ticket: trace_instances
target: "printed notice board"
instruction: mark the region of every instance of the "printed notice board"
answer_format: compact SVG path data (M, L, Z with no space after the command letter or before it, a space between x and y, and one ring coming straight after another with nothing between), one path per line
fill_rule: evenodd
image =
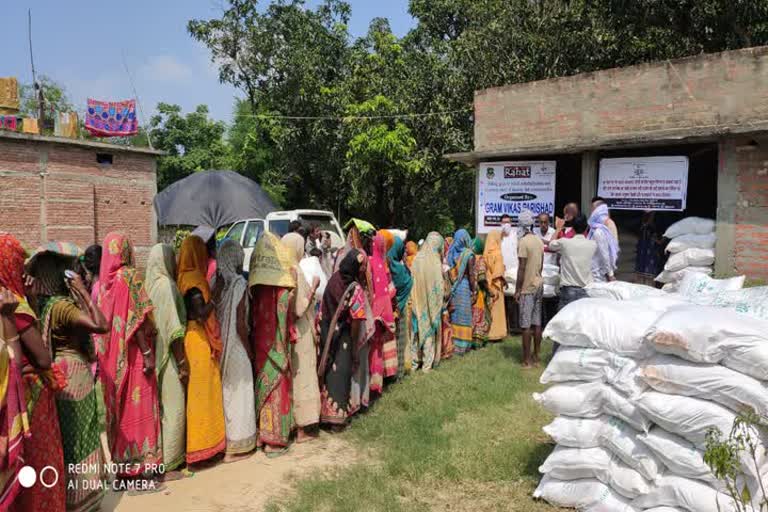
M511 161L509 162L491 162L481 163L478 170L477 203L477 233L487 233L500 227L502 215L509 214L515 224L518 214L525 209L530 209L534 214L545 213L553 214L555 205L556 161Z
M686 207L689 160L684 156L665 156L666 157L619 158L601 159L599 171L598 195L604 198L609 208L623 210L652 210L683 211Z

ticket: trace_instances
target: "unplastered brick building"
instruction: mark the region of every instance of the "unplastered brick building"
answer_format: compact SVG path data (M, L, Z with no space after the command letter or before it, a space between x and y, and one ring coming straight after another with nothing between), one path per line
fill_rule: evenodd
M687 196L688 206L679 216L698 215L717 219L716 272L721 275L745 274L752 278L768 280L768 47L758 47L615 69L476 91L474 105L475 124L473 152L446 155L451 159L477 167L481 162L548 160L557 162L555 200L558 214L566 202L577 201L589 213L589 201L596 193L601 159L620 157L686 156L689 161ZM642 211L630 212L615 211L611 214L620 226L622 252L621 267L631 272L637 239L635 235Z
M110 231L121 231L129 235L135 246L139 264L143 265L150 247L158 239L152 200L156 193L156 158L163 153L155 150L56 137L32 135L0 131L0 230L14 234L30 249L49 241L71 241L84 249L94 243L100 243Z

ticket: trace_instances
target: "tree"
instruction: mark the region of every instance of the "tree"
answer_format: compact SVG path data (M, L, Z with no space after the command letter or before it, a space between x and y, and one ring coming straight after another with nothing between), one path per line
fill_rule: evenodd
M172 183L189 175L194 172L213 169L229 168L231 161L230 149L223 137L227 128L224 123L211 120L208 115L208 107L200 104L194 112L182 115L180 106L162 103L157 106L158 113L150 119L150 133L153 145L157 149L165 151L169 154L160 158L158 162L158 189L161 190Z
M42 87L45 104L45 112L48 117L54 111L66 112L72 110L72 105L65 90L64 86L47 76L43 75L39 77L38 82ZM39 101L38 92L32 83L20 85L20 115L27 117L37 117L39 114Z

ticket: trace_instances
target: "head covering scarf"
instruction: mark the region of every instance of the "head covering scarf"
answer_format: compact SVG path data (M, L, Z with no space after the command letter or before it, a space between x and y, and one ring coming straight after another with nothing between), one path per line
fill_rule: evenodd
M282 237L281 242L295 253L296 260L297 262L301 261L304 257L305 253L305 244L304 237L297 233L293 232L287 234Z
M211 301L211 292L206 275L208 255L206 246L202 239L196 236L189 236L184 239L180 248L177 281L178 290L184 297L192 288L200 291L206 303ZM217 357L221 354L222 348L219 325L215 313L211 313L205 321L205 328L209 343L213 352Z
M405 251L405 246L401 238L395 237L392 248L388 252L387 257L392 280L397 292L396 297L398 308L401 312L405 309L413 284L413 279L410 271L403 262Z
M529 232L530 232L534 223L533 213L529 210L525 209L526 210L522 210L518 217L518 237L525 236Z
M357 223L352 223L358 219L353 219L348 225L352 224L347 234L347 242L345 246L338 251L334 268L335 271L339 269L341 263L348 253L353 249L363 253L367 257L368 255L365 250L363 245L361 232L358 228ZM366 292L369 302L372 302L372 289L373 291L372 279L369 267L366 267L366 279L361 283Z
M607 205L601 204L593 211L588 220L590 229L588 238L593 239L596 232L601 231L608 243L609 256L610 256L612 265L615 269L618 258L618 255L620 250L618 242L611 231L605 223L609 216L609 210Z
M219 278L223 281L223 286L219 301L216 305L216 312L220 325L222 343L225 345L238 341L232 337L237 334L237 309L244 296L248 299L246 293L248 286L247 282L242 274L244 258L244 251L239 242L228 238L222 243L217 253L217 270ZM227 368L226 360L229 350L223 349L222 368ZM249 311L247 304L245 311Z
M405 252L406 254L405 259L405 263L409 270L412 266L414 260L419 251L419 246L416 242L412 241L408 241L405 245Z
M322 319L331 319L334 315L343 297L346 290L352 282L360 282L359 276L361 269L367 267L368 259L364 252L356 249L350 249L339 264L338 269L331 277L326 288L322 301L321 308Z
M300 317L304 315L312 302L313 296L309 293L311 290L311 285L302 266L305 254L305 247L304 238L297 233L288 233L282 237L281 242L292 251L295 257L296 261L295 265L297 282L296 281L295 309L297 316Z
M145 287L153 306L153 315L155 327L158 332L158 341L164 344L157 373L160 377L171 356L171 351L170 347L173 342L184 337L186 328L186 312L183 299L176 285L175 278L175 270L176 266L174 248L167 244L157 244L150 249L147 261Z
M373 284L373 297L372 310L375 320L382 322L387 329L394 332L394 316L390 294L390 289L391 278L386 265L386 243L384 237L380 235L376 235L373 240L372 253L370 260L370 264Z
M459 260L459 258L463 252L469 248L472 240L468 232L464 229L456 231L453 242L448 250L447 259L448 265L453 268Z
M110 328L108 334L96 336L101 361L106 366L105 373L117 388L109 392L109 396L124 396L119 392L127 374L127 364L128 346L136 333L142 326L153 309L150 299L136 270L133 266L134 260L133 247L128 237L120 233L112 233L107 235L104 241L102 258L100 268L100 289L98 297L98 305L105 317ZM112 416L119 410L120 404L109 404L113 407Z
M432 232L428 236L414 261L412 269L413 281L413 286L411 294L414 314L420 339L424 340L434 335L441 323L444 303L444 291L442 267L442 261L444 245L443 237L438 232Z
M26 252L21 243L13 235L3 232L0 236L0 286L11 291L19 302L16 313L26 314L35 319L35 314L34 314L26 299L23 276Z
M502 231L495 230L490 232L487 236L483 253L483 257L486 265L487 278L488 282L504 277L505 269L504 260L501 247L502 241Z
M476 237L472 242L472 250L475 255L483 255L485 244L485 243L482 238L478 237Z

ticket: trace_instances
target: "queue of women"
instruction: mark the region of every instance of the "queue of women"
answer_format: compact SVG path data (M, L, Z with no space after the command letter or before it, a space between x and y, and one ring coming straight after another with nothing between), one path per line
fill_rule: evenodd
M202 236L188 235L178 249L160 243L149 251L143 280L135 266L133 245L125 235L111 232L100 246L89 247L83 255L72 243L50 243L29 255L15 236L0 233L0 486L0 510L98 510L109 480L132 481L189 476L193 469L219 461L232 462L262 449L269 458L284 454L292 442L312 441L320 427L342 430L351 417L370 406L392 382L410 372L430 370L455 354L464 354L507 336L503 297L504 275L500 232L491 233L484 243L460 229L451 240L430 232L420 247L355 219L345 246L336 253L330 277L305 273L305 239L297 232L280 238L264 233L253 252L248 278L243 275L244 251L236 241L226 240L217 248ZM54 485L20 486L18 475L21 466L31 466L40 474L50 467L63 477Z

